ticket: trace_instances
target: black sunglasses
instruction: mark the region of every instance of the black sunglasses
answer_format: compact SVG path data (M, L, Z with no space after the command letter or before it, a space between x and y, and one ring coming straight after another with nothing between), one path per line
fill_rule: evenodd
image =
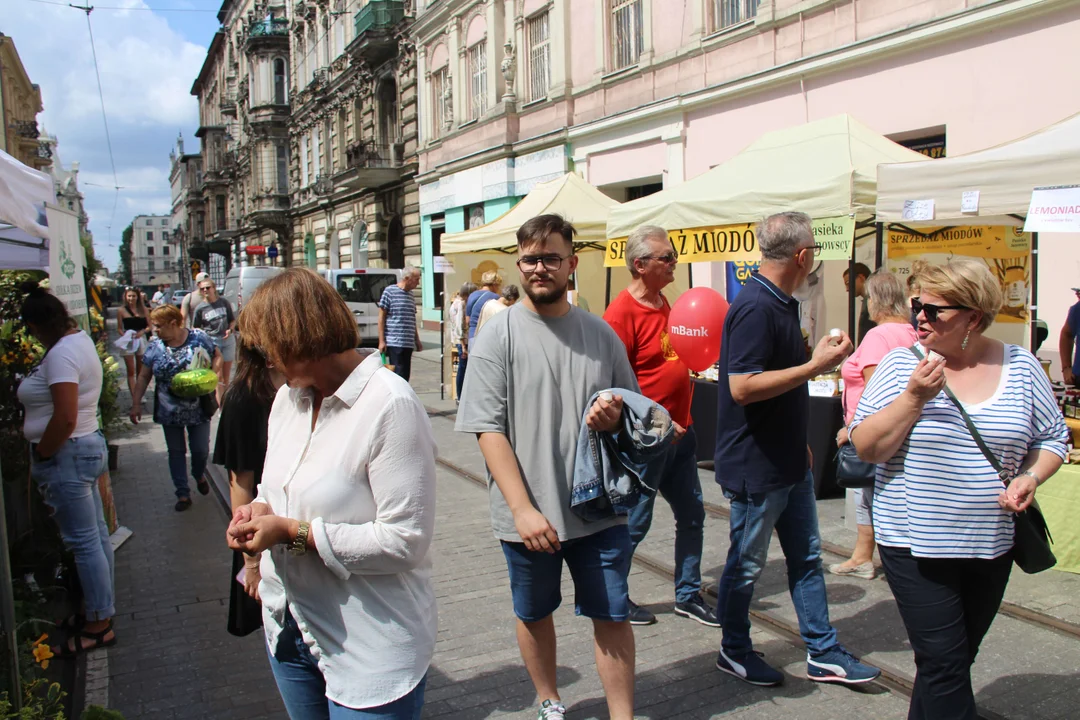
M649 255L640 257L641 260L656 260L666 264L674 264L678 262L679 256L674 251L661 255Z
M927 322L934 323L938 320L938 314L944 310L969 310L970 308L960 305L945 305L925 304L914 297L911 301L911 308L913 316L917 317L921 313L925 315Z

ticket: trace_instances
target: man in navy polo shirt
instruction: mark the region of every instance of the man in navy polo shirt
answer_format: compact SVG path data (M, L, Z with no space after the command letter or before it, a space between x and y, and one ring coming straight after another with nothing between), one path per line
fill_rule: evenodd
M800 327L798 303L792 296L812 271L816 250L809 217L804 213L786 212L767 217L756 229L762 256L761 269L746 282L729 309L724 326L719 367L717 436L715 460L716 479L731 503L729 552L719 586L717 613L724 631L717 668L756 686L780 685L785 677L754 652L750 636L749 608L755 584L765 565L772 532L776 529L786 558L790 590L808 655L807 675L810 680L854 684L876 680L881 671L860 662L840 645L830 621L820 554L820 543L810 451L806 441L809 409L808 380L839 365L853 348L847 334L821 339L808 362Z

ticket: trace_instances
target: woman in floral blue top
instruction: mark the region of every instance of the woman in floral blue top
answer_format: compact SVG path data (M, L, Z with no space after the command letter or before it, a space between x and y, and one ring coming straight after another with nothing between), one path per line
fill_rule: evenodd
M151 327L156 335L146 350L134 392L130 416L133 423L138 423L142 415L142 399L152 377L156 380L154 420L164 428L170 471L177 498L175 511L188 510L192 503L187 477L187 463L185 445L185 428L191 452L191 471L200 493L206 496L210 489L205 473L209 455L210 418L204 413L199 399L175 396L170 390L172 379L177 373L190 369L210 366L218 352L210 336L200 330L185 328L181 311L170 305L156 307L150 314Z

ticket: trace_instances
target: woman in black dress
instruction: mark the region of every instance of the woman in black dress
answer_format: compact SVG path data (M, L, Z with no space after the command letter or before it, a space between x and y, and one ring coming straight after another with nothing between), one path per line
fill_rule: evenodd
M262 356L238 343L236 374L223 399L213 461L229 471L231 506L233 510L254 501L262 475L267 443L267 430L270 411L278 388L283 384L285 378L269 367ZM227 632L239 636L247 635L262 626L258 589L260 578L259 557L250 557L235 551L230 579L231 589Z
M117 311L117 331L120 336L129 331L135 332L139 341L137 349L130 352L123 352L126 369L129 392L134 395L135 380L141 367L142 357L146 349L150 333L149 324L149 312L143 301L143 296L136 288L128 287L124 293L124 303Z

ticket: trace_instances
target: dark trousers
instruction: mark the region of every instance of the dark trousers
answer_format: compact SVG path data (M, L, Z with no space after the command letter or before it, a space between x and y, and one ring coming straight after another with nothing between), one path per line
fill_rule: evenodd
M913 557L908 548L878 546L888 582L898 605L914 654L917 671L908 716L909 720L978 720L970 671L982 640L992 624L1005 592L1012 566L1011 553L993 560L969 559L922 559Z
M411 361L413 352L413 348L406 348L387 346L387 351L389 363L394 366L394 372L408 382L411 375Z
M456 396L459 402L462 396L462 392L468 360L467 356L463 351L463 344L457 344L458 360L456 379Z

